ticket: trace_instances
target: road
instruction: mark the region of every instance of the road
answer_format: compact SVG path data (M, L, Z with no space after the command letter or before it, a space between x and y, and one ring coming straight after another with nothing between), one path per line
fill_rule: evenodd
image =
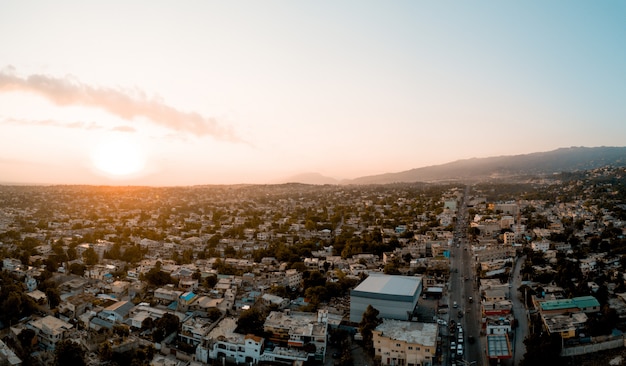
M486 361L483 342L480 336L481 322L480 307L479 303L480 299L475 279L475 267L471 253L471 249L466 239L466 235L468 224L468 218L466 201L469 195L469 187L467 185L458 210L453 244L451 250L451 273L448 286L450 313L450 319L456 318L463 328L462 345L464 349L463 356L456 358L457 364L461 363L485 365ZM443 365L452 365L452 354ZM448 339L458 344L458 335ZM470 296L475 300L472 304L468 301ZM469 342L470 337L474 339L475 343Z
M523 298L517 290L522 284L520 272L521 266L524 262L525 256L517 258L511 279L510 299L513 301L513 314L519 325L515 329L514 337L512 341L513 356L511 365L519 365L526 351L525 346L523 342L528 334L528 312L523 302Z

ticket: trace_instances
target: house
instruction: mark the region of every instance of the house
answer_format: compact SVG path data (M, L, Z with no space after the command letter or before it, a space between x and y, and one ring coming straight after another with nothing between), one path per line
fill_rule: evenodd
M328 313L326 310L319 310L317 314L301 312L292 312L288 310L282 312L272 311L265 320L264 331L268 334L271 341L280 346L304 350L311 349L316 360L323 362L326 350Z
M131 310L135 305L129 301L118 301L107 307L98 314L98 317L104 320L108 321L112 323L120 323L127 319Z
M216 325L196 348L196 360L204 363L208 363L212 360L223 359L227 362L238 363L256 364L260 361L263 350L264 338L253 335L245 335L235 332L237 325L237 319L230 317L223 319Z
M267 293L261 296L261 301L262 299L263 303L269 306L274 306L278 308L279 309L283 309L289 306L290 300L279 296L278 296Z
M26 325L26 327L34 331L38 338L39 347L45 350L54 350L56 344L63 339L69 330L73 328L74 325L49 315L45 317L29 321Z
M181 327L181 331L178 335L181 341L191 345L195 346L201 343L203 338L206 336L211 328L212 323L209 319L196 317L191 317L184 322L183 322Z

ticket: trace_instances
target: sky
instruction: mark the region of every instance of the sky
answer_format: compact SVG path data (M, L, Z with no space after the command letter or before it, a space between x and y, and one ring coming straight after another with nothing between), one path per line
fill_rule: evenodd
M442 164L462 159L531 153L573 146L626 146L626 3L622 1L366 1L105 1L0 1L0 183L182 186L203 184L276 183L302 173L317 173L340 180Z

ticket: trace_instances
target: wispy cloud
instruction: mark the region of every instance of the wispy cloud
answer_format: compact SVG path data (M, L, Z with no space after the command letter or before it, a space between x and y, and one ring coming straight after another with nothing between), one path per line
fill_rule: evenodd
M50 119L42 120L17 119L13 118L5 118L0 119L1 123L24 126L26 125L35 126L44 126L64 128L74 129L95 130L99 130L105 128L93 122L82 122L78 121L74 122L62 122L55 120ZM135 130L131 127L127 127L129 128ZM115 128L111 130L117 130Z
M127 91L102 87L96 87L84 84L72 78L57 78L40 74L35 74L25 77L17 76L13 68L9 67L0 71L0 92L13 91L24 91L38 94L59 106L78 105L96 107L127 120L131 120L137 117L146 117L154 123L177 132L190 133L199 136L212 136L217 139L236 142L241 142L229 126L221 126L215 118L207 117L195 112L184 112L167 105L160 100L155 98L150 99L142 92L131 93Z

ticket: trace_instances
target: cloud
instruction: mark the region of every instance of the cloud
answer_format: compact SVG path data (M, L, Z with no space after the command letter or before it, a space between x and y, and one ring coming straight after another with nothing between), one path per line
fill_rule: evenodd
M212 136L217 139L235 142L242 142L229 127L221 126L215 118L207 117L195 112L184 112L167 105L155 98L150 99L142 92L130 93L126 91L108 88L90 86L70 78L57 78L45 75L35 74L23 78L16 75L13 67L8 67L0 71L0 92L13 91L24 91L38 94L59 106L78 105L96 107L127 120L131 120L137 117L146 117L154 123L171 130L201 136Z
M49 119L43 120L32 120L24 119L6 118L2 118L0 121L3 123L25 126L23 125L38 126L47 126L65 128L73 129L96 130L103 129L103 127L93 122L88 123L79 121L73 122L67 122L67 123ZM127 127L133 130L134 132L134 127ZM122 126L117 128L123 128Z

